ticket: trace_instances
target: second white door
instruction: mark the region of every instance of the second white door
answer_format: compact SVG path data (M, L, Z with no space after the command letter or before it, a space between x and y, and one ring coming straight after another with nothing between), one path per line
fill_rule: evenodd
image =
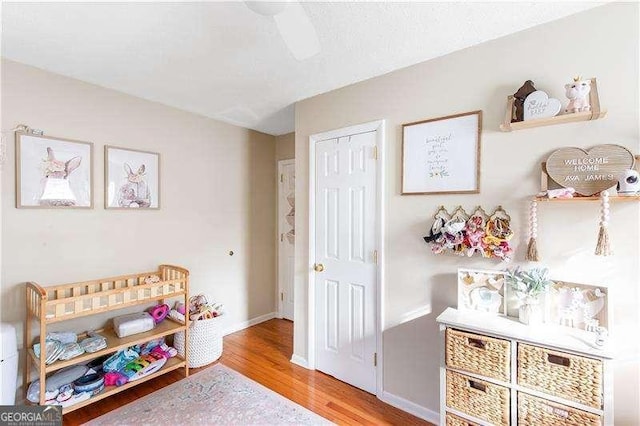
M376 211L377 199L377 161L376 132L372 131L316 142L315 147L316 169L315 214L315 258L316 368L345 382L372 393L376 393L376 323L377 255L376 239L377 219Z
M278 162L279 181L278 192L278 228L279 232L278 253L278 268L279 308L280 316L293 322L294 318L294 285L295 231L295 160L282 160Z

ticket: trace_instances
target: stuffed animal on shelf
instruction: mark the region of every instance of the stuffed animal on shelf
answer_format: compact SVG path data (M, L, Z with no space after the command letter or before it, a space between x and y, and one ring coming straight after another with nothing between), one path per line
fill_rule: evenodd
M573 113L585 111L589 111L591 109L589 95L591 88L591 80L581 80L581 77L575 77L573 82L565 85L566 93L566 97L570 100L565 110L566 113Z
M514 109L511 122L520 122L524 120L524 103L526 98L532 93L536 91L534 84L531 80L527 80L516 92L513 96L514 96Z

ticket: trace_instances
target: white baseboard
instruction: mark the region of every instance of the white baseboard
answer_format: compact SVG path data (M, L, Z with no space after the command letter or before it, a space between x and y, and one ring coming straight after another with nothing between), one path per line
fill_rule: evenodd
M386 403L409 413L424 420L436 425L439 425L440 419L439 413L422 406L398 396L397 396L386 391L384 391L377 397L382 401Z
M304 368L309 369L310 369L308 362L306 359L296 354L293 354L291 360L289 361Z
M276 317L276 312L272 312L267 314L259 316L243 322L235 324L232 326L227 328L224 332L225 336L258 324L267 321Z

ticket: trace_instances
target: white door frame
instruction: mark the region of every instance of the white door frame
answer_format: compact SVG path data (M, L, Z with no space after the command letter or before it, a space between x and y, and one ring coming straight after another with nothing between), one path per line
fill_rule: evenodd
M377 355L376 378L376 395L381 396L383 389L383 358L382 329L384 322L384 253L384 182L385 158L384 154L385 138L385 120L377 120L366 123L326 132L316 134L309 136L309 230L308 289L308 332L307 336L308 356L307 360L309 369L315 369L316 348L315 317L315 273L313 266L316 257L315 248L315 229L316 219L315 215L316 165L315 144L320 141L367 132L376 131L377 163L378 167L376 189L377 196L376 213L377 218L376 243L378 252L376 298L376 351Z
M280 219L279 202L280 192L282 189L280 183L280 174L281 176L283 166L293 164L295 168L295 159L276 160L276 168L277 172L276 177L276 216L277 220L276 233L276 294L277 308L276 312L277 318L283 318L283 303L280 296L283 291L280 274L280 236L281 232L280 227Z

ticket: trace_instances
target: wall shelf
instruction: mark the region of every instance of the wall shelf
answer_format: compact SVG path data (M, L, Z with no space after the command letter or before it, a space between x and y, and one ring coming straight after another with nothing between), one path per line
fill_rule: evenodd
M534 199L539 202L552 202L567 203L576 202L597 201L601 200L599 194L598 195L586 196L575 196L572 198L550 198L543 196L535 196ZM540 185L541 191L546 191L550 189L558 189L562 187L551 179L547 172L546 166L546 162L541 162L541 168ZM613 195L611 189L610 191L609 202L640 202L640 195L626 196ZM635 170L640 169L640 155L635 155Z
M584 196L569 198L551 198L536 196L535 200L539 202L572 202L595 201L600 201L600 196ZM635 196L610 196L609 199L610 202L640 202L640 194Z
M596 120L606 116L607 111L600 108L596 79L592 77L591 82L590 100L591 110L582 112L562 114L552 117L516 122L511 122L513 114L513 109L515 98L511 94L507 99L507 107L503 123L500 126L501 131L507 132L545 126L575 122Z

